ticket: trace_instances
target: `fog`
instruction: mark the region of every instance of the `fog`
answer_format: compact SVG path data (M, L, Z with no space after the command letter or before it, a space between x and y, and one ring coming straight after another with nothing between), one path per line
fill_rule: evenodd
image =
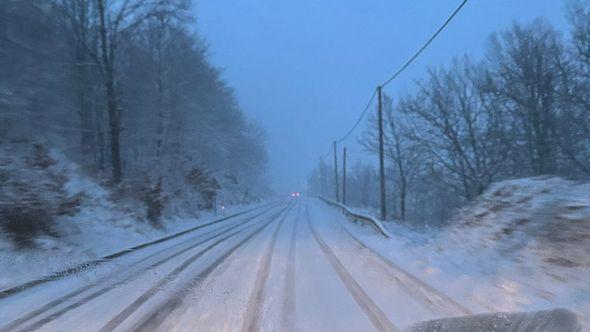
M208 41L211 61L215 65L224 69L223 76L236 91L240 105L248 116L262 124L267 134L267 146L270 158L269 170L276 191L305 190L307 177L321 155L328 153L332 141L343 136L356 120L376 86L385 80L424 43L458 5L458 1L430 1L426 0L404 1L379 0L359 1L275 1L218 0L214 1L199 1L193 5L199 32ZM507 0L490 1L476 0L469 2L447 28L413 64L400 77L387 87L386 92L394 98L400 93L413 88L413 82L422 77L429 66L447 65L453 57L468 54L477 58L483 55L490 34L508 28L514 21L527 23L538 17L544 17L557 29L564 32L568 28L565 1ZM367 125L364 121L345 144L361 153L362 147L355 147L357 139ZM374 159L357 153L353 158Z

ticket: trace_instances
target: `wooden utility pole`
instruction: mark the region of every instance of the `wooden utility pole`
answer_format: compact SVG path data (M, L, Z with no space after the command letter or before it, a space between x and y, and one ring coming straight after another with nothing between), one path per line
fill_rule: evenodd
M381 219L386 221L387 215L386 211L385 180L384 157L384 142L383 125L382 102L382 86L377 87L378 101L378 118L379 140L379 165L380 187L380 205Z
M319 162L319 166L320 184L320 195L323 196L325 191L325 179L323 157L320 156Z
M339 196L339 184L338 171L337 154L337 150L336 141L334 141L333 144L334 164L335 185L335 187L336 201L339 202L340 201Z
M346 174L347 154L347 149L345 146L343 149L343 169L342 188L342 203L345 204L346 204Z

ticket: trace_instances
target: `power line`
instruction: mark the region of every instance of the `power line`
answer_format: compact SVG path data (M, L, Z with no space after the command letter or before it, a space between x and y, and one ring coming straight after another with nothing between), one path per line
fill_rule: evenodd
M433 41L446 27L459 12L464 6L468 0L463 0L462 2L455 10L439 28L427 41L406 63L387 80L380 87L384 87L387 85L402 73Z
M452 13L447 19L439 28L426 42L406 63L387 80L381 85L382 89L401 74L433 41L446 27L460 11L464 7L468 0L463 0L461 3ZM355 123L343 137L337 140L338 143L340 143L347 139L354 131L360 123L368 111L370 106L374 99L376 95L376 91L375 90L371 96L369 101Z
M347 151L350 155L350 153L358 155L373 155L377 153L375 152L363 150L359 150L347 148Z
M322 158L325 159L327 159L332 153L332 148L330 145L330 147L326 153L324 154Z
M355 123L349 131L341 138L336 141L340 143L347 139L352 133L360 123L369 109L376 95L376 91L374 91L364 109Z
M420 55L448 25L453 19L461 10L469 0L463 0L460 4L451 14L441 26L437 30L422 46L409 60L388 79L382 84L378 88L382 88L389 84L395 79L419 57ZM335 143L340 143L346 140L354 131L358 126L368 111L377 93L376 89L371 96L367 104L354 124L345 135L341 138L335 141ZM323 156L326 158L330 155L331 150L327 150L329 151Z

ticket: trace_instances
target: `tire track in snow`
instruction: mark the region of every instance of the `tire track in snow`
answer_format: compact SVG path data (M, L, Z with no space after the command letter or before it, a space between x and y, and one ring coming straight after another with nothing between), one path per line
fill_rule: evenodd
M99 332L109 332L113 330L121 324L143 304L156 294L163 286L179 275L183 271L198 259L211 250L228 239L244 232L245 228L229 234L211 244L186 260L163 279L154 285L125 309L109 321ZM270 218L270 221L252 233L227 252L230 253L234 251L271 223L274 219L285 210ZM213 263L214 266L219 260L219 259ZM226 255L225 255L220 258L225 259ZM172 301L179 298L174 297Z
M119 251L103 257L89 261L80 263L61 271L56 272L52 274L17 285L7 289L0 290L0 300L2 300L15 295L26 290L39 286L45 283L59 280L79 273L92 268L96 266L147 247L164 242L169 240L211 225L232 219L263 207L257 207L228 216L188 229L129 248L125 249Z
M156 331L163 322L168 317L177 309L181 306L188 292L180 292L170 297L166 302L165 302L150 312L143 320L136 324L130 330L139 332L142 331ZM234 246L211 264L188 283L189 287L187 288L194 288L199 286L204 280L210 274L226 260L231 254L251 240L260 233L274 221L284 212L286 211L285 216L293 205L289 205L289 206L273 217L261 227ZM101 332L111 331L105 328Z
M94 292L80 300L54 313L31 326L24 329L23 331L34 330L56 319L70 311L113 289L121 286L131 281L147 271L157 267L182 254L208 241L224 234L237 224L233 223L232 224L215 229L205 233L194 236L170 247L165 248L147 256L127 266L128 268L136 266L150 259L167 251L173 250L186 244L214 233L219 233L207 238L175 252L156 262L146 266L117 282L108 286L102 288ZM97 287L106 280L110 279L109 275L99 282L84 286L59 298L54 300L31 312L10 322L6 325L0 328L0 332L13 331L19 326L43 314L90 289ZM249 223L274 208L274 206L261 212L242 221L242 225Z
M454 315L471 315L473 313L465 307L454 300L450 297L434 288L403 269L384 257L380 254L367 246L360 240L346 227L339 224L350 237L359 249L367 255L376 260L382 263L385 268L399 284L403 290L414 298L420 301L436 312L441 313L445 316Z
M378 331L397 332L399 330L393 323L368 295L350 273L346 269L338 258L316 231L310 220L308 209L306 205L306 218L307 224L325 256L345 286L351 294L357 303L373 324Z
M124 284L128 280L123 280L99 290L74 303L67 306L45 318L32 324L18 331L21 332L25 332L37 330L44 325L60 317L70 311L98 297L106 292ZM251 225L243 228L224 237L195 255L194 255L177 268L165 278L161 280L151 289L156 291L174 278L173 274L177 275L179 274L178 270L183 270L189 265L213 247L233 236L234 236L247 230ZM187 251L214 239L218 238L227 233L218 234L208 238L203 241L188 248ZM159 262L163 263L176 256L173 256ZM152 293L146 300L153 295ZM9 329L6 331L10 331L13 329Z
M280 231L281 227L286 219L287 214L285 214L277 226L272 235L263 257L260 265L258 269L255 285L252 291L249 299L244 322L241 330L245 332L252 332L260 330L260 320L262 316L262 312L264 301L264 291L270 272L273 254L275 249L276 240Z
M284 293L285 295L282 308L282 321L281 323L282 331L295 331L296 327L296 302L295 279L295 270L296 250L297 232L301 211L301 203L300 203L296 218L294 223L293 230L291 235L288 256L287 268L285 278L285 289Z

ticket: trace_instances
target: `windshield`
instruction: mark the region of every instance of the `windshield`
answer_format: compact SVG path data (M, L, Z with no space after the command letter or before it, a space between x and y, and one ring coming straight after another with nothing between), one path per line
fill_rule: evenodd
M312 331L590 331L590 0L477 1L473 0L261 1L133 0L0 0L0 331Z

